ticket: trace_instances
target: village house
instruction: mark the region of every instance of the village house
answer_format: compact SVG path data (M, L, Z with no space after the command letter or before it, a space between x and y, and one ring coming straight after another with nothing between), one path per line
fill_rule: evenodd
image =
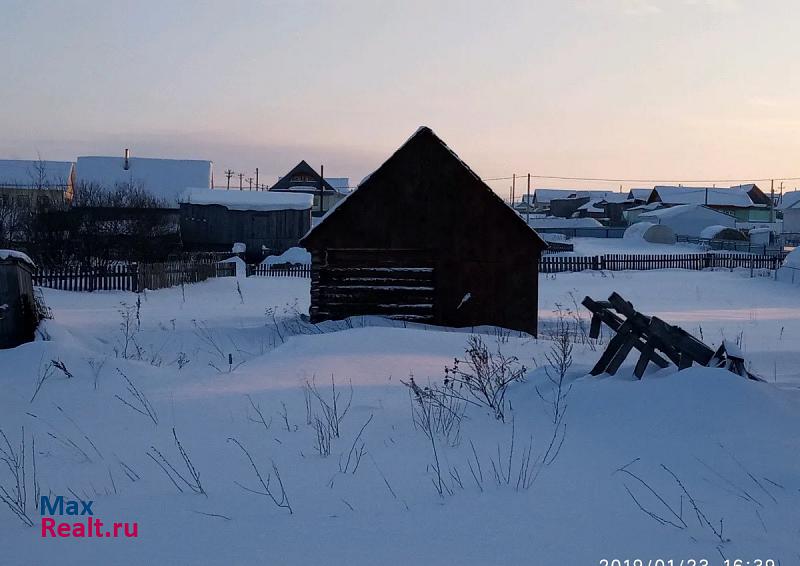
M125 187L140 189L157 199L162 207L176 209L179 205L178 198L189 187L199 187L209 189L213 186L213 166L212 161L131 157L128 149L120 157L102 156L92 156L78 157L76 168L76 185L77 189L93 187L102 191L113 191L118 188Z
M247 191L201 188L189 188L180 197L180 230L184 249L202 251L231 251L235 244L245 244L244 256L251 262L261 261L266 255L279 254L298 245L299 239L311 229L312 195L266 191Z
M564 214L563 208L559 215L552 212L552 204L554 200L577 199L587 199L580 202L577 206L583 204L593 197L600 198L609 191L594 190L538 188L533 190L531 195L523 194L519 203L524 206L527 205L534 211L559 216ZM573 209L566 217L572 214Z
M782 197L778 208L782 212L783 218L783 233L794 236L790 239L794 241L800 241L800 191L786 192Z
M269 190L270 191L313 195L313 212L315 216L320 216L329 210L349 193L349 178L324 178L304 160L299 163L284 176L280 178Z
M18 204L28 207L47 207L51 205L69 203L73 197L75 181L75 168L73 162L34 160L9 160L1 159L0 164L0 206L8 206L12 204Z
M754 184L749 184L727 188L707 187L655 186L648 199L648 204L659 203L668 206L692 204L705 206L732 216L739 222L771 222L773 212L770 197L765 194Z
M300 241L312 253L311 321L345 318L356 315L381 315L402 319L456 327L495 325L536 334L538 303L538 262L546 244L532 228L476 175L430 128L422 127Z

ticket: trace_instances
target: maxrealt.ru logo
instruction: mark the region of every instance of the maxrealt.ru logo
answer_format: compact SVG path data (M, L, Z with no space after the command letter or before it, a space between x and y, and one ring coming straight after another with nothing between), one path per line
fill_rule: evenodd
M41 531L41 537L62 538L138 538L138 523L116 522L107 524L94 516L93 501L66 499L60 495L52 499L48 496L41 496L39 509L42 516ZM78 517L80 520L69 519ZM55 516L62 518L60 519L52 518Z

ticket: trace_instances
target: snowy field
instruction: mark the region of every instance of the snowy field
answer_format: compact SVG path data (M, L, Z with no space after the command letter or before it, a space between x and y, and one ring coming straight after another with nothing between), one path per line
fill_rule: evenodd
M433 443L412 420L412 400L401 380L436 384L456 357L463 358L470 329L456 331L362 319L311 326L299 316L308 309L308 279L287 278L224 278L143 295L121 292L74 293L43 290L55 318L45 324L47 339L0 352L0 427L16 448L25 429L28 528L6 506L0 506L0 563L17 565L70 564L471 564L596 565L603 559L675 559L772 558L784 565L800 563L800 289L743 271L676 271L590 272L541 276L540 327L553 328L557 303L573 319L585 294L601 300L616 290L646 314L656 314L717 346L723 337L739 341L765 383L750 382L720 369L649 370L642 382L632 379L633 355L615 377L587 377L603 346L582 340L575 344L558 428L553 423L554 389L546 374L552 340L481 328L483 341L526 366L525 381L511 385L504 423L482 407L468 406L457 435L436 434ZM43 538L32 468L41 494L93 501L95 519L138 524L137 538ZM302 388L309 379L330 407L332 378L338 395L339 437L330 439L330 455L321 456L314 418L324 418L325 406ZM173 430L200 478L195 482L176 445ZM13 494L11 475L2 467L0 484ZM279 504L264 493L257 471Z
M602 238L576 237L566 241L574 245L574 252L562 252L558 255L569 255L590 256L608 254L650 254L654 255L669 254L681 254L702 253L707 250L696 244L683 243L669 244L662 244L652 243L641 240L633 240L621 238Z

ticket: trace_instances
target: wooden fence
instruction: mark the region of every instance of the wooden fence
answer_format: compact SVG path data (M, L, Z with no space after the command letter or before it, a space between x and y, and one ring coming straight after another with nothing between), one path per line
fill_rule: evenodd
M139 264L133 263L102 268L90 268L75 266L40 267L33 275L34 286L70 291L121 290L139 292L145 289L154 290L179 285L183 283L195 283L212 277L231 276L235 275L235 264L218 264L203 262L190 262L177 261L151 264Z
M34 285L42 287L71 291L119 290L132 291L137 290L137 277L138 267L135 263L102 268L90 268L74 266L63 266L41 267L34 273L33 278Z
M235 276L236 265L232 263L213 263L176 261L153 264L130 264L101 268L61 267L39 268L33 277L34 285L69 291L120 290L139 292L145 289L155 290L187 283L196 283L212 277ZM713 268L777 269L781 266L782 257L751 254L735 254L704 253L700 254L610 254L594 256L563 256L543 255L540 260L540 273L577 272L587 270L607 270L611 271L632 270L676 269L699 270ZM311 265L275 268L263 265L247 265L247 276L310 278L312 274Z
M677 269L699 270L713 268L728 268L777 269L782 263L782 257L751 254L729 254L706 253L702 254L665 254L661 255L643 254L610 254L595 256L542 256L540 263L540 272L545 273L570 272L588 270L607 270L611 271L630 270Z
M247 265L247 276L270 276L311 278L311 265L302 265L284 268L272 268L266 265Z

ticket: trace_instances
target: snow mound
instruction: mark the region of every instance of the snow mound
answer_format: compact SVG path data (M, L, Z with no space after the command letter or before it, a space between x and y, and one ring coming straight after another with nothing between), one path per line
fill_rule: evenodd
M787 255L784 261L783 266L785 267L800 268L800 248L796 248Z
M668 226L655 224L647 222L640 222L632 225L627 228L623 236L624 239L632 242L639 241L644 241L652 243L671 244L676 244L676 236L673 230Z
M291 247L282 254L269 256L262 261L262 265L273 266L271 265L292 264L311 265L311 255L305 248L299 247Z
M19 260L30 265L30 266L35 268L37 266L35 264L28 255L22 252L14 250L4 249L0 249L0 260L6 260L10 258Z
M700 234L700 237L704 239L739 240L746 240L745 236L737 230L721 225L711 225L703 229Z

